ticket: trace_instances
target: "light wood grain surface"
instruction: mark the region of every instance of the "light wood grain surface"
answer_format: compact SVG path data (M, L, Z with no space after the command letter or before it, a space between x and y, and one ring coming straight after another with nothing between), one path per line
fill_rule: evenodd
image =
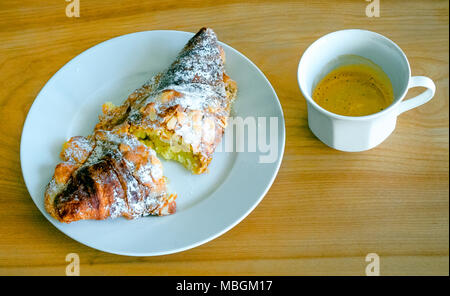
M367 1L218 1L158 1L80 0L80 18L68 18L65 13L67 3L63 0L34 1L30 0L0 1L0 275L65 275L67 253L76 253L81 257L80 275L331 275L365 275L365 255L374 252L380 256L381 275L449 275L449 7L448 1L380 1L381 17L368 18L365 13ZM258 207L243 221L224 235L202 246L180 253L157 257L128 257L102 253L73 241L50 224L32 202L22 178L19 156L20 137L26 115L36 95L54 73L73 57L104 40L136 31L167 29L195 32L202 26L213 27L221 40L245 54L264 72L277 92L285 114L287 138L283 163L273 186ZM395 132L379 147L363 153L345 153L330 149L316 139L308 129L305 102L297 86L296 75L297 63L307 46L324 34L344 28L361 28L378 32L394 40L409 57L413 75L427 75L435 81L437 89L435 98L426 105L403 114L399 118ZM419 90L413 90L407 97L417 94Z

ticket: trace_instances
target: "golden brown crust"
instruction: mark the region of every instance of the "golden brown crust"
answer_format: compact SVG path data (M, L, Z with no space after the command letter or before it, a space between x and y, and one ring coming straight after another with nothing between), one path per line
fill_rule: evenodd
M110 160L104 159L99 162L81 169L74 175L66 188L61 194L57 195L54 201L54 205L57 215L58 220L66 223L84 219L106 219L110 214L109 210L114 201L114 198L124 198L124 193L122 189L117 176L112 168Z
M132 131L140 130L151 133L155 131L163 142L177 143L182 142L183 146L187 146L199 164L191 171L196 174L200 174L206 171L215 149L221 140L230 114L231 107L237 92L237 85L224 71L225 53L212 29L202 28L185 46L171 66L165 71L157 75L142 87L129 96L122 106L111 109L106 108L106 113L101 117L96 129L115 129L118 124L127 124Z
M176 205L175 201L176 195L166 194L166 180L162 173L162 165L156 157L155 152L138 141L134 137L124 134L106 131L97 131L90 138L74 137L64 144L61 156L64 161L56 166L54 175L45 192L45 209L58 221L67 223L84 219L95 219L99 220L111 217L123 216L127 218L135 218L141 216L171 214L175 212Z

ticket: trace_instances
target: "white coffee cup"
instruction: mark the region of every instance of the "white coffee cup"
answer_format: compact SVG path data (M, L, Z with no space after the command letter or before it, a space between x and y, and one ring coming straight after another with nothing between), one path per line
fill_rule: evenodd
M308 116L308 123L311 130L322 142L331 147L339 150L351 152L368 150L380 144L392 133L395 127L397 115L428 102L435 94L435 85L430 78L422 76L411 76L411 71L409 63L405 54L395 43L380 34L369 31L356 29L351 29L334 32L326 35L317 40L307 48L300 61L298 68L298 83L301 91L307 102ZM359 56L369 60L381 67L391 80L394 96L394 101L389 107L377 113L365 116L352 117L339 115L328 111L317 104L312 98L313 90L321 79L332 70L341 65L352 63L350 56ZM428 89L414 98L403 101L408 89L415 87L424 87Z

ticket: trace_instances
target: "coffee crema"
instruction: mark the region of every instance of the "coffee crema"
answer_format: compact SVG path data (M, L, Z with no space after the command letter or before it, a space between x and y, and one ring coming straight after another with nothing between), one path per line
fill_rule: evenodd
M319 82L313 92L312 97L315 102L323 108L336 114L347 116L363 116L373 114L381 111L391 105L394 99L392 85L390 79L379 66L367 60L367 63L344 65L340 66L329 73Z

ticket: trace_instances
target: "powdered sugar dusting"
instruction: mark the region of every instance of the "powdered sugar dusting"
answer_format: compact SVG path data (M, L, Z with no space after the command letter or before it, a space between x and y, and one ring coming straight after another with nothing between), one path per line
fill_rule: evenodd
M223 126L223 118L229 117L228 100L225 89L224 76L224 65L220 47L215 33L210 29L204 29L191 39L179 54L176 60L167 70L156 76L148 82L151 86L152 91L145 97L132 107L128 120L131 125L144 128L157 129L162 127L167 121L167 113L174 108L185 115L177 123L173 128L174 133L182 138L183 142L191 145L193 150L206 156L211 154L215 149L210 147L215 143L214 138L222 136ZM142 113L142 109L151 104L155 114L155 119L149 120L148 116ZM166 94L171 92L173 92L168 99Z
M98 131L81 141L81 137L77 137L76 142L91 143L91 151L84 163L77 163L77 169L72 174L73 177L81 170L85 168L91 167L101 162L106 162L110 163L113 170L108 172L120 187L114 187L113 184L103 184L102 178L93 177L93 181L102 188L112 187L112 203L108 205L110 218L125 216L128 218L133 218L154 214L159 215L161 207L166 206L169 196L166 191L165 178L163 177L162 166L160 162L152 161L152 157L156 157L156 153L150 148L139 142L134 136L125 133L119 134L109 131ZM52 201L57 196L64 192L72 179L64 184L58 184L54 177L47 187L46 194ZM77 199L76 195L62 196L59 198L61 202ZM67 156L69 152L63 151L62 156ZM67 149L74 149L71 145ZM74 151L70 151L71 155ZM121 180L120 184L117 180Z

